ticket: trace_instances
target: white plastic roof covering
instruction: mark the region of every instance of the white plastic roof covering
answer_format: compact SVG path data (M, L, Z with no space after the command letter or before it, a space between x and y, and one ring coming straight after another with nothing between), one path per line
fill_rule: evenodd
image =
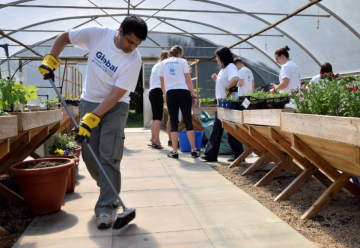
M330 62L333 66L334 72L339 73L359 72L360 58L360 7L359 0L322 0L319 5L314 5L299 14L307 14L312 16L295 16L262 35L283 35L283 37L265 36L257 36L235 47L255 49L232 49L233 53L239 55L258 67L273 73L278 73L279 67L274 60L274 51L278 48L286 45L290 46L290 57L299 68L302 78L311 77L319 73L320 65L325 62ZM205 40L206 46L229 46L254 33L266 27L284 17L286 15L268 15L272 13L288 14L308 4L310 0L221 0L216 1L198 0L131 0L129 10L130 14L138 15L146 21L150 31L185 33L181 36L190 36L199 40ZM103 26L115 29L119 28L120 24L127 14L127 9L119 10L103 9L38 8L28 7L6 7L0 6L0 30L66 30L78 26ZM68 6L109 7L128 8L128 0L72 0L52 1L38 0L12 1L0 0L0 4L39 5ZM5 33L27 45L35 44L52 38L58 34L53 32L17 32L7 31ZM235 13L211 13L168 11L141 11L136 8L224 11L231 11ZM150 38L161 46L169 45L169 39L162 45L162 39L157 38L158 34L149 33L146 46L157 46ZM16 46L10 46L10 55L14 58L22 54L16 54L24 48ZM213 56L214 49L201 52L208 57ZM0 43L16 44L0 36ZM148 53L147 49L138 49L144 58ZM225 35L202 35L198 33L216 33ZM5 58L0 50L0 58ZM318 18L321 23L317 29ZM250 14L246 12L256 12L256 14ZM29 55L33 53L27 52L23 54Z

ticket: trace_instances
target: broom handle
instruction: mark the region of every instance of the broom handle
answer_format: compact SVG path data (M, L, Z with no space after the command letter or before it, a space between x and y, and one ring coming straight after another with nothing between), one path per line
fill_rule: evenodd
M124 204L117 192L115 188L111 182L107 174L103 168L95 153L94 152L89 143L88 144L85 138L84 142L91 154L93 158L102 172L109 184L118 200L124 211L128 210L127 209ZM52 78L49 79L49 80L53 87L55 91L62 103L71 119L74 124L76 128L78 128L78 124L72 114L66 103L62 97Z

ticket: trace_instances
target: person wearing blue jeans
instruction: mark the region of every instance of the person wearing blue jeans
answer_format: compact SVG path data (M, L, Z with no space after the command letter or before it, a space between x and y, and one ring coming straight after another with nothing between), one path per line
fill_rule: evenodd
M237 97L237 92L230 92L232 88L237 86L239 78L238 75L238 71L233 61L233 56L229 48L225 47L220 47L222 48L217 49L215 53L218 64L223 66L218 75L214 73L211 78L216 82L216 98L226 98L226 96L230 94L234 97ZM221 121L217 117L217 111L215 111L215 116L213 129L211 134L203 156L201 158L208 162L218 161L217 159L220 147L223 130ZM228 142L234 153L234 158L239 157L243 152L243 148L241 143L228 133Z
M55 40L49 54L45 56L39 70L45 79L54 78L54 72L59 65L57 58L68 44L72 44L77 47L88 51L87 71L82 91L81 102L79 107L81 119L76 140L80 141L90 139L89 143L113 185L119 195L121 186L120 163L123 152L125 135L124 131L129 109L130 93L135 90L141 67L141 57L136 48L146 39L148 30L146 24L141 18L134 16L128 16L123 21L118 31L107 28L95 27L90 27L79 29L74 29L61 33ZM112 226L112 218L113 208L119 205L111 188L86 146L82 142L82 156L90 174L100 188L100 194L95 207L96 223L98 228L107 228Z

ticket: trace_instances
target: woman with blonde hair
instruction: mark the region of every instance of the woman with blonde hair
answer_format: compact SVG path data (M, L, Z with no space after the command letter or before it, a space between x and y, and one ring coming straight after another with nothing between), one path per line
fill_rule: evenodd
M192 124L191 109L192 105L195 106L197 102L195 93L189 70L188 64L185 59L182 58L184 53L182 47L177 45L172 47L169 52L170 58L167 59L161 62L158 70L158 74L160 77L161 85L163 92L166 96L166 101L170 117L171 127L171 134L173 150L167 156L171 158L178 158L179 156L177 151L178 147L178 121L179 107L181 110L185 125L188 138L192 149L191 154L192 157L199 157L200 153L195 146L195 142L194 129Z
M163 50L161 53L157 64L154 65L151 72L150 81L150 85L149 98L151 105L152 113L153 115L151 125L151 142L150 146L156 149L163 149L160 142L159 134L161 126L161 122L163 114L163 95L161 87L160 78L157 74L160 63L164 60L168 58L169 54L168 50Z

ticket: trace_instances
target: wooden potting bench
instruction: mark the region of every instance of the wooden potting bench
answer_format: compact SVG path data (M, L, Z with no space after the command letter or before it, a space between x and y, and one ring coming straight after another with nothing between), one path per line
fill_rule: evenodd
M33 112L15 113L9 116L4 117L0 117L0 174L3 174L12 164L20 162L27 158L28 156L39 157L34 151L55 133L59 130L62 118L62 114L61 110L50 110L48 111L39 111ZM15 204L24 204L24 199L20 196L0 183L0 194L4 196Z

